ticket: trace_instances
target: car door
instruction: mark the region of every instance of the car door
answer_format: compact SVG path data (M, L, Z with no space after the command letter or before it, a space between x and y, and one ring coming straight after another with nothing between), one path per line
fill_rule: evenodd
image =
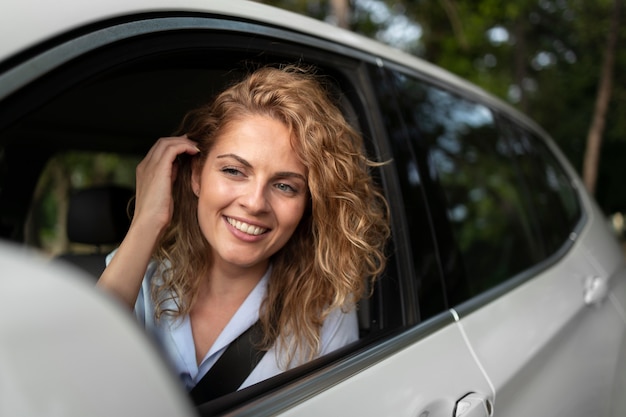
M433 322L412 329L372 350L365 357L353 358L354 371L349 371L350 367L346 366L343 372L351 372L349 378L327 384L314 395L280 414L287 416L349 415L372 416L390 415L399 416L447 416L464 415L491 416L491 389L467 347L462 334L450 315L446 315Z

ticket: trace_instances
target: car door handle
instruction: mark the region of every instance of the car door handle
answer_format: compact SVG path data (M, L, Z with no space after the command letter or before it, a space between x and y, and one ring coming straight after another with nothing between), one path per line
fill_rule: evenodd
M487 397L476 393L470 393L457 401L454 412L454 417L488 417L492 415L493 409L491 402Z
M590 305L598 304L602 302L608 295L608 284L606 279L602 277L592 276L586 279L584 285L584 300L585 304Z

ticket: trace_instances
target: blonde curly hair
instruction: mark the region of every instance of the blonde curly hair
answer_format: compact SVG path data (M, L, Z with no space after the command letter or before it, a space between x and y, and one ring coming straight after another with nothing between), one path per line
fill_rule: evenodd
M155 257L162 265L168 265L152 292L157 318L166 313L178 317L188 314L194 304L200 278L209 268L212 259L206 258L210 248L199 227L197 217L197 200L191 188L192 163L203 165L216 138L228 124L253 115L268 116L285 124L291 132L293 149L307 170L309 204L296 230L286 245L271 258L272 270L267 294L260 311L260 319L264 336L261 348L268 349L276 342L287 364L297 357L298 361L312 359L320 350L320 328L328 314L336 308L349 309L367 292L368 280L372 281L383 272L386 262L384 248L389 235L387 203L370 176L370 169L380 164L368 160L364 154L362 138L347 122L314 72L309 68L288 66L283 68L265 67L255 71L217 96L213 102L188 113L181 124L181 132L196 142L201 152L196 158L185 157L180 161L174 189L175 206L172 220L157 245ZM174 300L178 308L174 311L165 309L165 300Z

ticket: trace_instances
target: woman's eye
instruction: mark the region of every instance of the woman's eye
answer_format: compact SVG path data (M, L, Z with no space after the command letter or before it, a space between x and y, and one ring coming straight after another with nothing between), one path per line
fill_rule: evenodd
M225 167L221 169L222 172L230 176L236 176L243 175L241 171L235 168L231 167Z
M283 183L279 183L274 186L279 190L288 193L296 193L297 191L295 188L288 184Z

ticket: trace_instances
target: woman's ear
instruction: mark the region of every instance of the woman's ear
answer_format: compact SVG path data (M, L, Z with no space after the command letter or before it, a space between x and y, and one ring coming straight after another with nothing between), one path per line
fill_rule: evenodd
M200 193L200 186L201 180L200 182L202 167L198 158L193 158L191 165L191 187L194 194L198 197Z

